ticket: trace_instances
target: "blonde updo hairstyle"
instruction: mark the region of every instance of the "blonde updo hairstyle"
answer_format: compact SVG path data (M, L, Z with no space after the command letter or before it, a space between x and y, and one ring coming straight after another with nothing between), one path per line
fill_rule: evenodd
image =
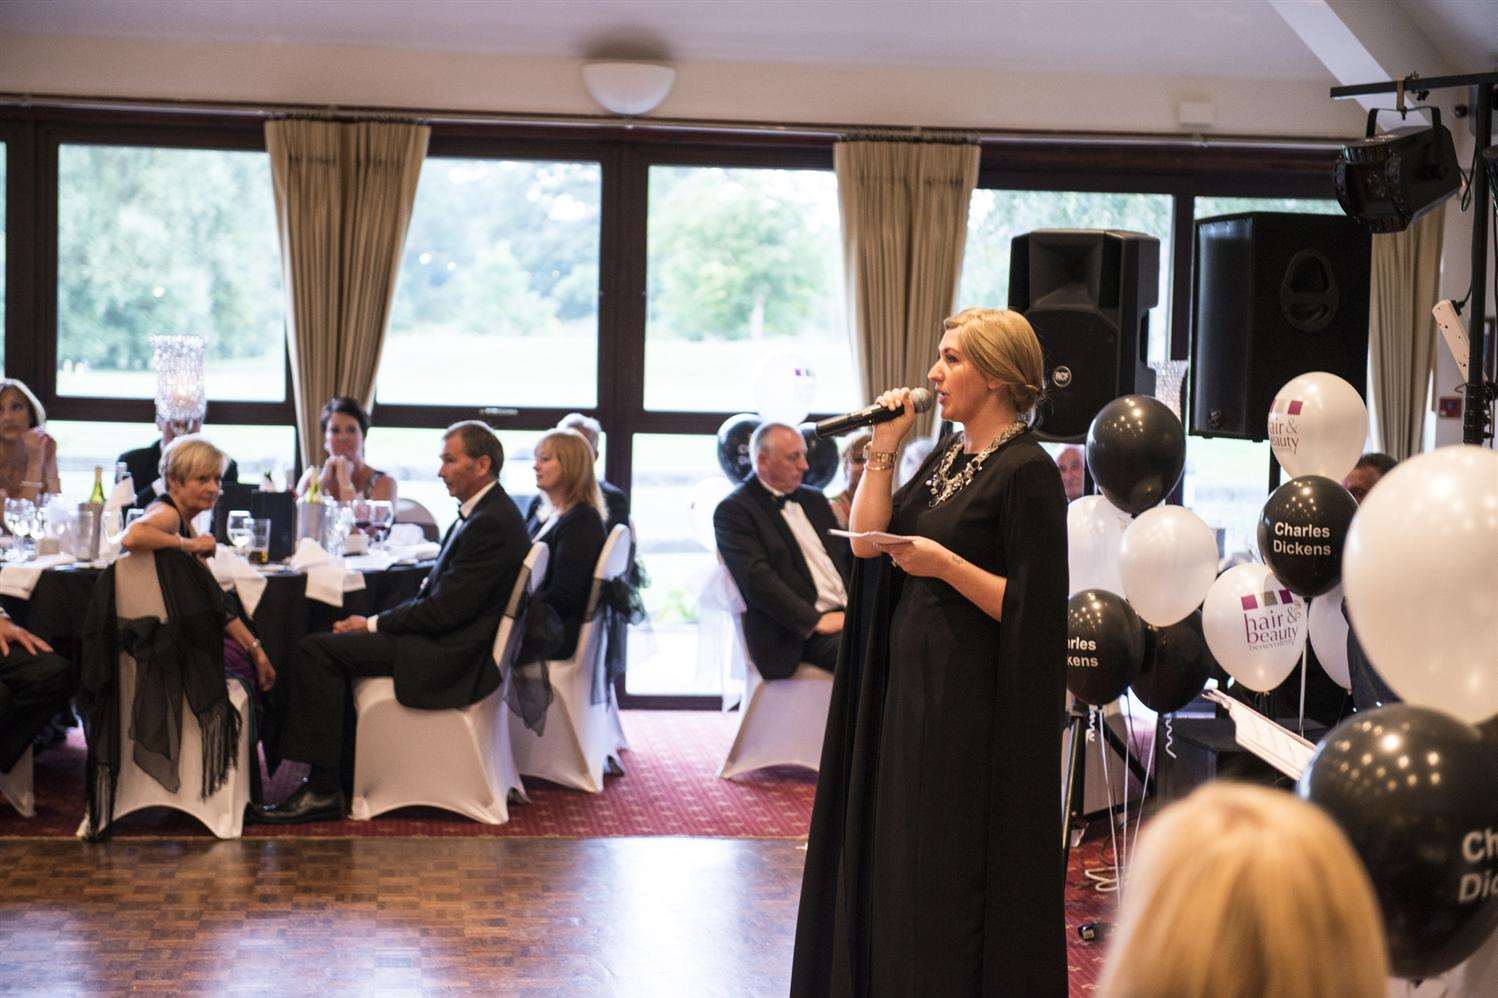
M580 433L571 429L558 429L547 432L537 441L536 450L546 447L559 464L564 504L569 509L577 505L590 505L606 519L606 510L594 469L595 454L587 439Z
M1097 992L1106 998L1259 998L1363 998L1385 994L1387 969L1382 923L1367 872L1339 828L1322 810L1284 791L1225 782L1208 783L1147 822L1128 876L1121 914Z
M961 350L986 376L1006 385L1018 416L1028 417L1043 395L1044 364L1041 347L1032 326L1020 313L1008 309L970 308L945 318L943 328L956 333Z

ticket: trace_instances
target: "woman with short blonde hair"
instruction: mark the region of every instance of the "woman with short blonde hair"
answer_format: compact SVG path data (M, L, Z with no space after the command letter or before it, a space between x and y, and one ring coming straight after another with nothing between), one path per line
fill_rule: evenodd
M195 533L191 520L214 507L229 457L203 435L192 434L175 437L163 452L159 468L168 490L148 505L143 515L126 529L120 541L126 552L178 551L205 561L213 557L217 548L213 535ZM275 682L276 672L259 639L253 633L236 598L228 600L225 622L224 664L227 676L241 680L251 693L268 691Z
M1337 826L1320 809L1283 791L1223 782L1208 784L1160 813L1146 827L1125 884L1123 910L1097 993L1115 998L1258 998L1364 998L1383 994L1387 986L1386 955L1381 921L1366 870Z
M550 659L567 659L573 654L592 589L593 573L606 538L604 501L593 470L594 452L585 438L574 430L558 429L544 434L533 449L537 489L546 496L554 512L544 523L537 524L531 538L549 545L550 553L546 575L532 602L553 608L562 623L559 638L545 654Z

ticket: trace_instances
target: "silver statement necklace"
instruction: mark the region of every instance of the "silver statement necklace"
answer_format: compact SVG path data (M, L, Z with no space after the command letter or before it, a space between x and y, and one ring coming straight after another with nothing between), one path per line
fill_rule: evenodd
M1022 420L1017 420L997 435L989 445L976 455L955 475L949 474L964 443L964 439L960 438L954 442L925 484L933 495L927 508L935 508L969 484L991 454L1004 443L1025 430L1028 424Z

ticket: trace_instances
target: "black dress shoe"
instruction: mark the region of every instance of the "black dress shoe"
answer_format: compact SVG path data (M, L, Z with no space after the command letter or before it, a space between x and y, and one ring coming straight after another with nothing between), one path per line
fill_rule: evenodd
M346 816L345 798L341 791L323 793L316 791L305 781L281 803L260 808L251 813L256 822L271 824L286 824L328 820L341 820Z

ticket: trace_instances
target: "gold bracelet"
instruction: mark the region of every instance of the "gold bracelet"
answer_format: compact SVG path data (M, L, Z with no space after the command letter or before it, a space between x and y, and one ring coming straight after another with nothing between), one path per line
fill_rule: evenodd
M887 471L893 469L896 453L892 451L874 451L867 444L862 452L865 459L865 471Z

